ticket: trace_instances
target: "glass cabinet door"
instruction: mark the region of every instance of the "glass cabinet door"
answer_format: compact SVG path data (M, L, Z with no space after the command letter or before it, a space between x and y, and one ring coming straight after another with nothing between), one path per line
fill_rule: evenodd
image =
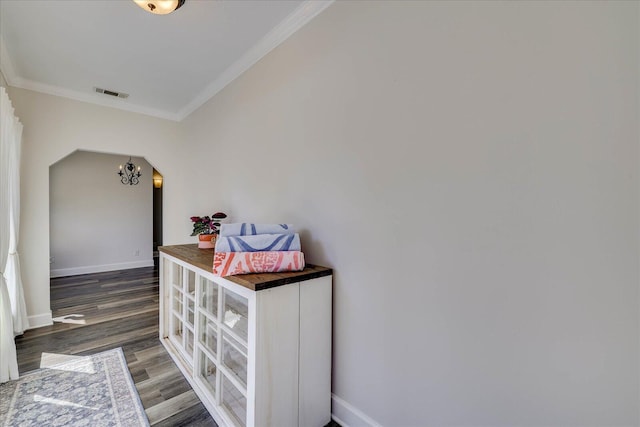
M182 346L183 342L183 310L184 296L182 290L182 267L175 263L165 259L166 267L165 271L169 289L169 308L170 312L169 329L169 337L175 345Z
M193 366L193 357L195 342L195 272L187 269L185 269L183 292L184 301L183 304L183 312L184 340L182 346L190 366Z
M190 376L206 391L207 398L232 426L243 427L247 424L247 390L248 376L248 345L249 301L247 297L231 290L225 281L219 282L206 273L194 267L183 266L181 261L175 261L164 257L162 268L164 293L163 300L167 325L167 335L176 351L191 369Z
M169 299L168 301L170 314L169 319L169 338L174 345L179 349L189 366L193 366L194 338L195 310L195 283L196 273L182 266L175 262L165 259L164 272L165 283L169 288Z
M222 413L226 414L233 424L241 427L246 425L246 394L248 365L247 356L248 299L209 279L199 276L197 282L199 288L197 294L197 314L196 318L198 335L196 347L197 375L198 380L211 394L212 400Z

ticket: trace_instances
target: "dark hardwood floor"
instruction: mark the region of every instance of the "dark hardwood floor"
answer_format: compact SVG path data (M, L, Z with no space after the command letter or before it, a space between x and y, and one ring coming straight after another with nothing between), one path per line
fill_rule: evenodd
M158 271L150 267L144 268L51 279L51 304L54 318L65 317L65 323L56 322L51 326L30 330L16 339L20 373L24 373L39 368L42 352L73 355L87 355L122 346L132 376L151 426L215 426L216 424L162 346L158 338Z

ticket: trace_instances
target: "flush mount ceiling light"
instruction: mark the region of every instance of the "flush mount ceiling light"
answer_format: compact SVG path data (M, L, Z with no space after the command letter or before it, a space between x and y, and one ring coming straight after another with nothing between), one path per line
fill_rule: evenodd
M185 0L133 0L138 6L151 13L161 15L165 15L170 13L176 10L182 6L185 2Z

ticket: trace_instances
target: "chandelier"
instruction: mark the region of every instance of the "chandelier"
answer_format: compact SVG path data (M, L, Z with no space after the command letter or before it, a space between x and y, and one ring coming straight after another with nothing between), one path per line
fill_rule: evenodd
M141 176L141 167L136 165L132 163L130 156L128 162L124 166L120 164L118 174L121 178L121 183L125 185L137 185Z

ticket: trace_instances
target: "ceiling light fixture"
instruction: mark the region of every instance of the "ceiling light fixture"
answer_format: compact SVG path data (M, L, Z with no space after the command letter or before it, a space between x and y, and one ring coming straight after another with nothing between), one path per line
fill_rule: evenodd
M128 162L124 166L122 165L119 166L119 170L117 173L121 178L121 183L125 185L137 185L141 176L141 167L136 165L132 163L130 156Z
M161 15L165 15L170 13L176 10L182 6L185 2L185 0L133 0L138 6L151 13Z

